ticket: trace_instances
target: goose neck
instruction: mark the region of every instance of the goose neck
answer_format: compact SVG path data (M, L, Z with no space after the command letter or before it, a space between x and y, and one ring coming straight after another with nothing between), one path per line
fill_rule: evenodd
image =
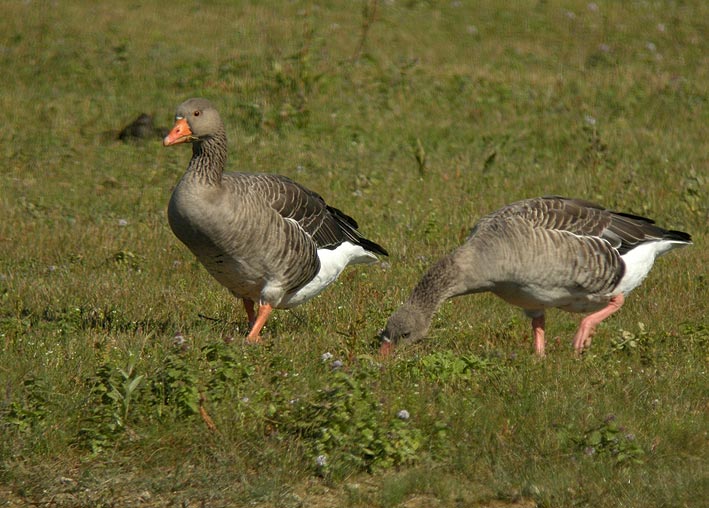
M225 133L221 132L209 137L193 142L193 153L188 170L202 182L207 184L216 185L220 185L223 172L226 164L227 154L227 145Z
M427 318L431 317L437 308L448 298L452 296L451 291L455 284L455 263L453 257L449 255L441 259L432 266L428 270L414 289L409 300L411 304L419 309Z
M490 284L488 278L473 245L465 244L434 264L426 273L413 291L410 299L411 303L424 311L433 313L446 300L453 297L489 290Z

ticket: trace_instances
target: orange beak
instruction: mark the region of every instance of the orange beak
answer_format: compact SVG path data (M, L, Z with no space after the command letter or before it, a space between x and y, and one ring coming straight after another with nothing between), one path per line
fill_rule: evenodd
M176 121L172 129L163 140L163 146L170 146L190 141L192 138L192 133L185 118L178 118Z
M390 356L393 352L394 350L394 346L393 342L387 341L382 341L380 345L379 353L381 357L386 357Z

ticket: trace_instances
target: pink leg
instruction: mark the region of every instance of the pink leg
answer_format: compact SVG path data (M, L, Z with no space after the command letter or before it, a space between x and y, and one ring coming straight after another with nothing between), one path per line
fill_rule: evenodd
M243 299L244 308L247 314L249 329L253 328L256 318L256 314L254 310L254 302L249 299Z
M624 295L621 293L611 298L607 306L600 310L583 318L581 322L578 330L574 338L574 347L577 353L581 353L583 349L589 347L591 343L591 337L595 331L596 327L606 318L620 309L624 302Z
M534 346L536 354L541 357L545 356L545 317L543 313L541 316L535 317L532 320L532 325L534 340Z
M260 332L268 319L273 309L272 306L266 303L259 304L258 315L251 330L247 336L247 342L254 344L260 342Z

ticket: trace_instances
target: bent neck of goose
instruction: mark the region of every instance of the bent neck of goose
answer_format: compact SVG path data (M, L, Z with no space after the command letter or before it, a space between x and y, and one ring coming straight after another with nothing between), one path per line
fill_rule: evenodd
M437 308L446 300L453 297L471 293L484 291L488 289L487 279L480 269L473 251L469 244L460 247L434 264L424 275L412 292L408 303L419 309L425 319L429 324Z
M220 185L227 158L227 140L223 127L212 135L192 142L193 154L188 167L187 173L194 177L201 183L209 185Z

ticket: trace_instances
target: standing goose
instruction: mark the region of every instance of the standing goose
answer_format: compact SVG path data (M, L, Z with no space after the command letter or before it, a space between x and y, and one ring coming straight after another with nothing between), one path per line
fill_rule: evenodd
M662 229L649 219L629 214L613 212L588 201L558 197L541 197L512 203L482 218L472 230L465 243L432 266L414 289L408 301L391 315L381 335L381 354L390 354L395 343L420 340L427 334L434 312L446 299L467 294L489 291L511 304L521 307L532 320L535 351L540 356L544 355L545 309L555 307L572 312L591 313L582 319L573 343L577 354L590 345L595 326L622 307L626 295L644 280L657 257L673 249L692 243L690 235L680 231Z
M223 173L227 155L227 140L224 126L217 111L207 99L195 98L186 101L177 108L174 127L162 141L165 147L190 141L193 152L188 168L173 192L168 207L168 218L172 231L192 252L212 276L238 298L242 299L248 318L250 330L246 340L258 343L262 329L274 308L290 308L303 303L317 295L336 279L348 264L371 263L377 260L376 254L387 255L386 250L358 233L356 221L339 210L327 205L321 196L286 177L272 174ZM256 301L259 305L257 315L254 309Z

